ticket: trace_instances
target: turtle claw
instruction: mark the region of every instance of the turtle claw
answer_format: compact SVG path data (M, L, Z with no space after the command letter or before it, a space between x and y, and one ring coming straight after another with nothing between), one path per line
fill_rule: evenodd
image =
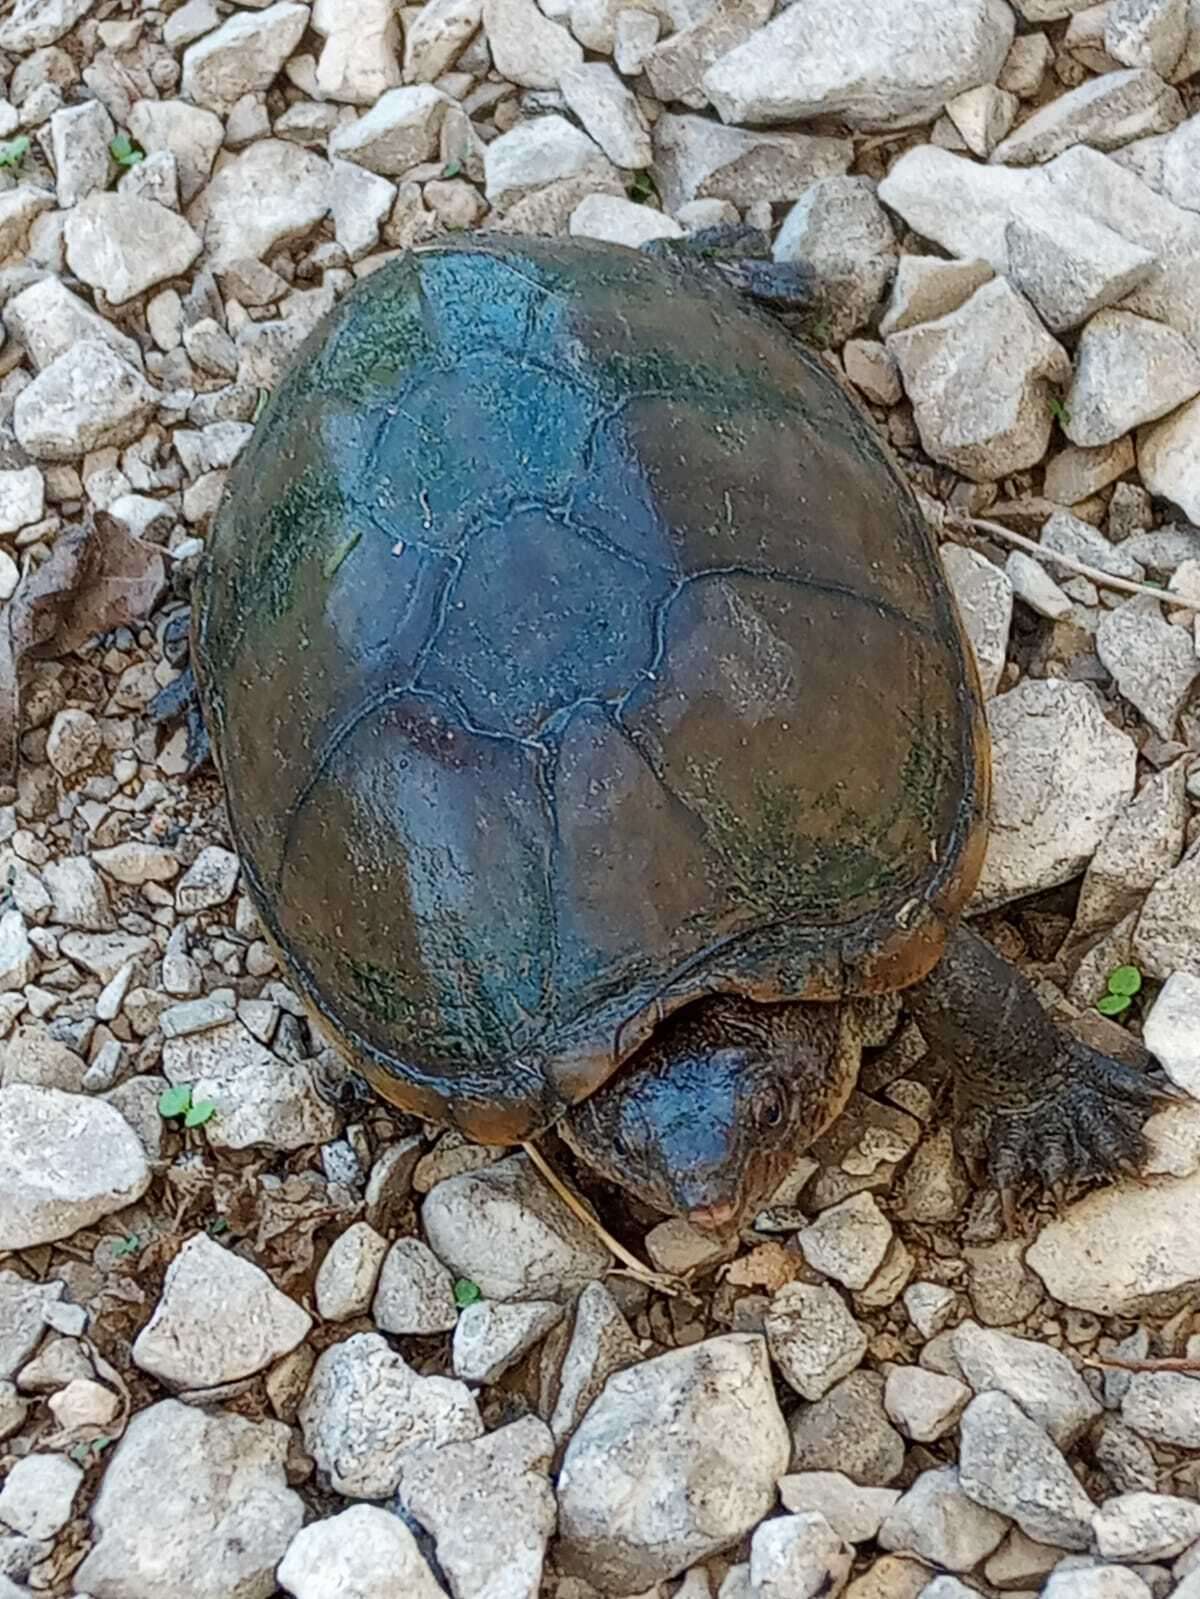
M1121 1172L1141 1172L1147 1147L1141 1127L1155 1106L1174 1097L1138 1071L1073 1039L1065 1043L1064 1056L1046 1076L1061 1085L1043 1099L1017 1106L974 1099L965 1109L960 1131L968 1146L984 1147L988 1175L1004 1196L1031 1187L1051 1193L1060 1209L1075 1183L1109 1180Z
M147 705L147 714L151 721L161 725L183 720L186 728L185 758L187 763L186 775L190 777L211 758L211 746L201 712L196 682L192 668L188 665L174 680L158 692Z

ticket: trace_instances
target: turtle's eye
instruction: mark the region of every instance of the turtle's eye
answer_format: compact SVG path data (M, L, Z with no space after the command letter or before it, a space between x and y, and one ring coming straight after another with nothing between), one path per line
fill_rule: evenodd
M759 1103L758 1118L761 1126L771 1128L778 1127L784 1121L785 1107L782 1093L777 1087L766 1090Z

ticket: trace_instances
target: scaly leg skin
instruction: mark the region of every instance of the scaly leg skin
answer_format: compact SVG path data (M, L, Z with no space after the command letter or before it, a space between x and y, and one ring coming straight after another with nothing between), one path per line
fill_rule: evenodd
M1140 1165L1147 1152L1141 1126L1156 1104L1173 1097L1139 1071L1097 1051L1050 1022L1028 981L980 938L961 927L951 936L939 965L904 997L929 1046L953 1064L959 1141L966 1156L984 1168L1001 1193L1007 1218L1011 1218L1015 1192L1033 1183L1061 1195L1075 1181L1107 1178Z
M749 297L764 307L779 314L812 312L817 306L810 277L799 264L772 261L769 236L761 230L742 224L724 224L696 231L682 238L652 240L641 247L644 253L672 259L716 271Z
M185 666L180 675L158 693L148 704L147 713L151 720L160 724L170 724L183 718L186 728L186 744L187 776L192 776L211 757L211 747L202 716L196 682L191 666L186 664L190 617L185 612L169 623L164 634L164 649L170 661Z

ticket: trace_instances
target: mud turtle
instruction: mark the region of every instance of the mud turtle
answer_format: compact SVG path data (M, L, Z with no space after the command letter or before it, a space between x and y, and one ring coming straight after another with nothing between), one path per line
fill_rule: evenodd
M228 484L199 585L192 660L251 895L306 1003L384 1097L486 1142L515 1143L557 1123L578 1154L657 1207L718 1226L742 1215L845 1104L859 1064L852 997L904 989L931 1044L952 1057L970 1141L1000 1186L1103 1174L1139 1152L1149 1082L1051 1025L1022 977L957 922L984 857L989 751L973 667L920 509L862 413L816 356L716 272L607 245L487 238L408 252L357 286L311 337L267 407Z

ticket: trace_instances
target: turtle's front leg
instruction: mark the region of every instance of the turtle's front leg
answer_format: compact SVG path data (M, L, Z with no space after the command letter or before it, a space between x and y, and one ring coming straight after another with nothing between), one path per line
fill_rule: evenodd
M770 238L764 231L744 224L723 224L697 231L682 238L652 240L641 247L644 253L680 260L715 271L753 300L778 313L811 312L818 304L811 277L800 264L775 262L771 257Z
M953 1064L959 1139L966 1155L983 1165L1010 1205L1013 1191L1032 1182L1059 1192L1073 1181L1107 1177L1141 1163L1147 1151L1141 1127L1155 1103L1171 1097L1141 1072L1093 1049L1050 1021L1027 980L978 936L960 927L952 936L937 968L904 997L927 1042Z

